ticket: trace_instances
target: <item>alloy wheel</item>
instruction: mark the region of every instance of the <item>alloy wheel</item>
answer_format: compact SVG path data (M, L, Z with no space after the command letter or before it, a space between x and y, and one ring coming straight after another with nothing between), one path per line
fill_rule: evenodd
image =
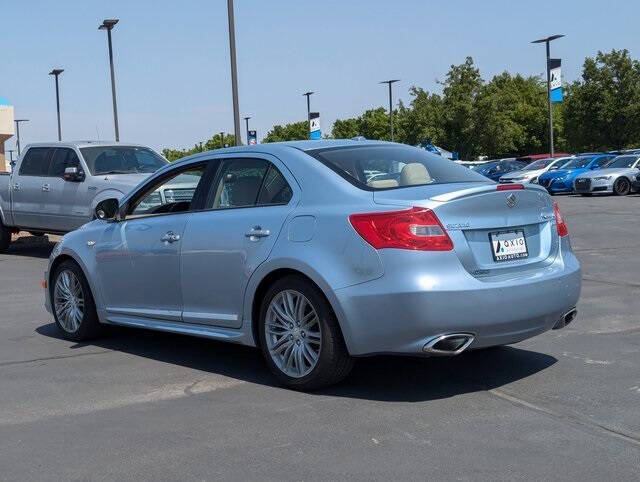
M321 324L315 309L307 298L300 292L293 290L285 290L276 294L271 301L267 310L265 322L265 338L270 357L281 372L293 378L300 378L310 373L317 365L321 350L322 342Z
M70 333L75 333L78 329L83 320L84 316L85 301L82 286L76 274L68 270L61 271L56 280L53 297L54 301L54 307L58 322L63 329Z

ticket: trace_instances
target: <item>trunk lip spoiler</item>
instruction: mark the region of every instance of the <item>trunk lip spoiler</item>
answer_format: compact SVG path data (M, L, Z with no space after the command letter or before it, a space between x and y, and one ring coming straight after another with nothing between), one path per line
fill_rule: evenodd
M438 202L446 202L466 197L484 193L494 192L498 192L497 189L498 184L486 185L464 189L434 196L429 198L430 200ZM547 193L546 189L540 186L528 184L524 184L524 191L536 191L540 193ZM505 191L507 193L514 192L516 191Z

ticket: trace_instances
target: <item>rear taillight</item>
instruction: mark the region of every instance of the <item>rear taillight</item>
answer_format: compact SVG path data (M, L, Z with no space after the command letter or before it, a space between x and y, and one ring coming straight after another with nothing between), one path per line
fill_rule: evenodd
M453 243L435 214L431 209L414 207L408 210L358 214L354 214L349 217L351 224L364 240L377 249L390 248L431 251L449 251L453 249Z
M559 237L563 237L568 235L568 229L561 214L558 206L556 202L554 202L554 209L556 221L557 230Z
M497 191L519 190L521 190L525 189L524 185L522 184L498 184L496 188Z

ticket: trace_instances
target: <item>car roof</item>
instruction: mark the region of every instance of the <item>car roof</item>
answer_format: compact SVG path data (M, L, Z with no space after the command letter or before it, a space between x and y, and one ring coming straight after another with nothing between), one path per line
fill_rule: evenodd
M104 141L82 140L76 141L62 141L40 142L27 144L24 149L32 147L65 147L76 148L96 146L115 146L138 147L149 147L144 145L126 142Z

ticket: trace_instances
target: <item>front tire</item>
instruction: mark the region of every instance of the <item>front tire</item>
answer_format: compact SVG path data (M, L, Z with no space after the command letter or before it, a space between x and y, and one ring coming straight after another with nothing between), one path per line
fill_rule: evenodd
M263 300L259 320L260 344L267 364L279 381L289 387L302 390L314 390L334 384L345 378L353 367L353 360L348 353L336 318L331 307L320 290L308 280L300 276L292 275L276 281L268 290Z
M622 196L628 195L631 189L630 183L628 179L622 177L617 179L613 187L613 191L615 195Z
M98 336L100 332L100 327L92 294L83 272L75 262L68 260L60 264L55 272L51 289L51 305L56 325L66 339L77 341L87 340Z
M589 197L592 196L592 193L581 193L581 196L585 197Z
M0 253L6 253L11 242L11 231L7 227L3 225L0 220Z

